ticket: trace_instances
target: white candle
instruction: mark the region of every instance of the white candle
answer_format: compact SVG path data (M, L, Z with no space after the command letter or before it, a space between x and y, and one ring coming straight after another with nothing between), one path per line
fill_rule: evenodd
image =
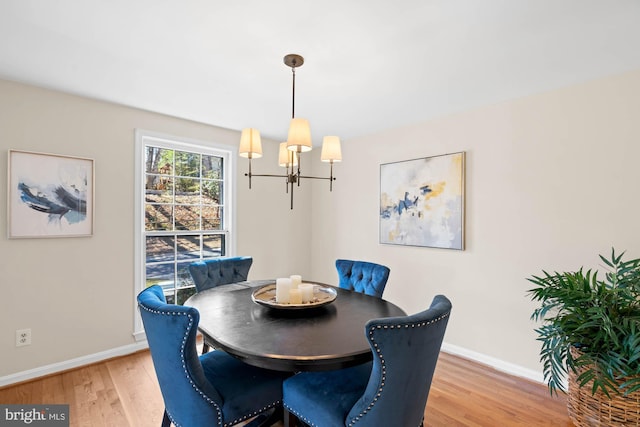
M299 275L291 275L290 278L292 282L292 289L297 289L299 285L300 285L302 281L302 277Z
M301 304L302 302L302 294L300 290L301 289L290 289L290 303L293 304Z
M309 303L313 298L313 284L305 283L299 285L299 289L301 290L302 296L302 302L305 303Z
M276 281L276 303L281 304L285 304L290 302L291 279L287 278L278 278Z

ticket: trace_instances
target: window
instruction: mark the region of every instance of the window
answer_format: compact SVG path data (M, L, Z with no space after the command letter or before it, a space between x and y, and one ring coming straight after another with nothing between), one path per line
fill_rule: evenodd
M167 302L181 304L196 291L188 269L189 264L195 261L213 258L230 254L232 233L231 222L233 183L231 179L232 163L235 158L232 147L213 146L209 143L188 141L158 136L148 132L138 131L136 139L137 157L137 205L136 213L138 224L136 247L138 274L137 291L155 284L162 286Z

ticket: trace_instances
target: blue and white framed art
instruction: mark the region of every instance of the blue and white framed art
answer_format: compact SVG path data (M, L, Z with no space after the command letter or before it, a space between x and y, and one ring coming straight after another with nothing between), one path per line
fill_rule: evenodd
M9 150L8 157L8 238L74 237L91 236L93 232L94 198L94 160L61 155Z

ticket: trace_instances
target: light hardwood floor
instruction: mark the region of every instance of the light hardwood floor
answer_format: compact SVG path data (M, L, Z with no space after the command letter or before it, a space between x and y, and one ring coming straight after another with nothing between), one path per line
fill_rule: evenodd
M164 407L150 356L147 350L133 354L28 382L0 389L0 404L70 404L70 425L74 427L97 427L101 426L126 427L160 427ZM534 383L504 374L482 365L441 352L431 389L425 414L425 427L458 426L506 427L511 426L549 426L568 427L572 426L567 414L565 396L552 398L544 385Z

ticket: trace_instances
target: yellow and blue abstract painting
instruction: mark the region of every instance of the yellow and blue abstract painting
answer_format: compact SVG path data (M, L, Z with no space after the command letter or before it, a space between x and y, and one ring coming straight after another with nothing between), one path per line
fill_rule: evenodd
M464 250L464 182L465 152L448 154L392 163L380 164L380 243Z

